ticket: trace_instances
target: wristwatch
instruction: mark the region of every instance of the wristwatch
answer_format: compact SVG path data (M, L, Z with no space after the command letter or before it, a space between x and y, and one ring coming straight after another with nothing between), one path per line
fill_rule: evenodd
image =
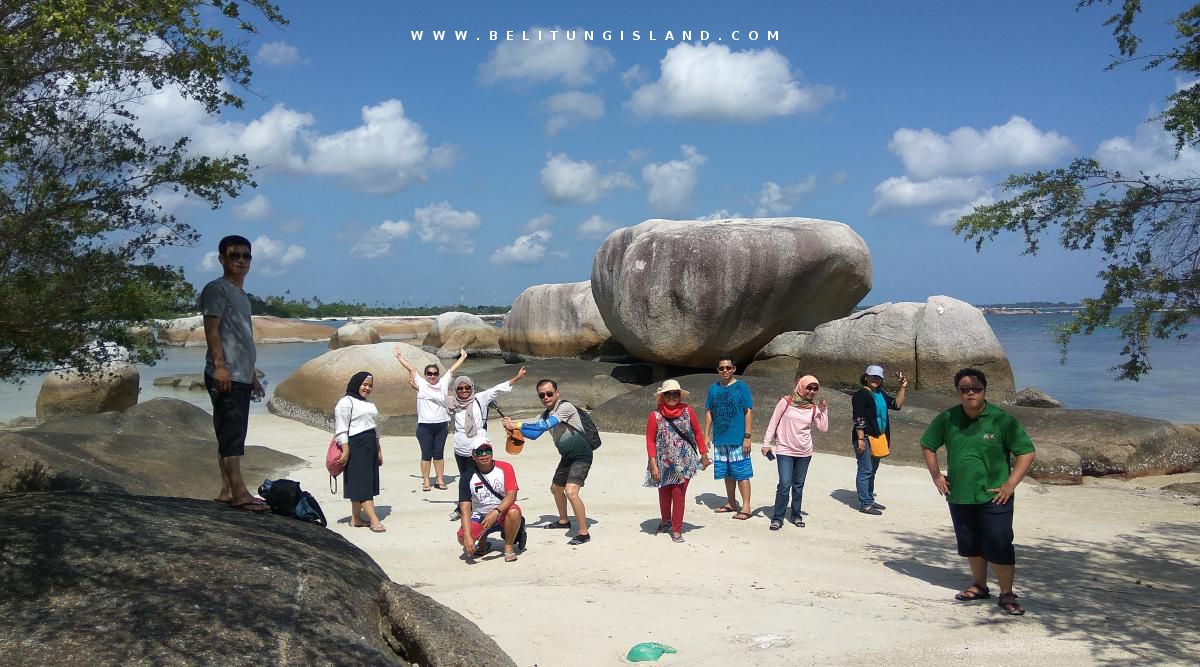
M744 438L747 439L748 439L752 438L752 434L748 432L744 434Z

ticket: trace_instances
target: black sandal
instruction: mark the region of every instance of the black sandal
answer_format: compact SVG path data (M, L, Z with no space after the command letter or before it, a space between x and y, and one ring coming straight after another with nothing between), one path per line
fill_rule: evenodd
M1025 610L1017 601L1018 596L1015 593L1009 592L1000 594L998 600L998 604L1004 612L1009 615L1020 616L1025 614Z
M991 598L989 587L974 582L970 587L954 596L955 600L962 601L974 601L987 599Z

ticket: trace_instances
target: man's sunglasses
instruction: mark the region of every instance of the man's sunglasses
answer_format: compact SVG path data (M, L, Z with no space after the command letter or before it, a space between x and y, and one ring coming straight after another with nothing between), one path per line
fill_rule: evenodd
M981 386L962 386L958 388L959 393L964 395L973 394L981 394L985 392L986 388Z
M226 254L227 259L234 261L238 261L244 258L247 262L252 260L252 254L249 252L243 253L236 251L231 251Z
M718 366L717 370L720 371L730 371L734 370L734 366Z
M555 396L555 391L548 391L546 392L537 392L537 396L541 399L542 398L547 398Z

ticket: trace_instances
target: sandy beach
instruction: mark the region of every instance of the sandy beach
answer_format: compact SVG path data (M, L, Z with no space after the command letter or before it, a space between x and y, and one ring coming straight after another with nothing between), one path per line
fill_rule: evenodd
M751 521L711 512L723 501L724 489L706 470L690 484L683 545L653 532L659 518L655 491L641 486L646 459L643 437L606 433L583 493L591 523L592 543L570 548L563 532L531 528L528 549L515 563L504 563L496 551L472 564L463 560L450 517L457 490L421 492L415 437L384 437L381 495L375 500L388 531L382 534L349 527L349 501L330 493L323 461L329 433L272 415L254 415L247 441L302 457L311 465L290 474L319 500L334 530L369 553L394 581L416 588L474 621L520 665L621 665L630 646L652 640L677 648L658 665L734 665L979 663L1098 664L1125 663L1193 664L1200 635L1200 603L1195 596L1200 575L1200 501L1160 490L1165 484L1200 481L1200 473L1128 480L1087 478L1080 487L1021 485L1016 496L1017 592L1028 611L1025 617L1005 617L992 600L967 604L953 602L953 594L969 583L965 560L956 555L948 513L924 469L884 464L878 476L878 497L889 508L881 518L853 512L853 458L816 454L805 487L806 528L767 529L777 476L773 464L756 456ZM498 456L513 463L521 489L517 499L532 525L552 519L556 513L548 486L558 456L548 436L530 443L519 457ZM492 420L493 442L502 442L498 421ZM452 457L447 462L448 480L457 476Z

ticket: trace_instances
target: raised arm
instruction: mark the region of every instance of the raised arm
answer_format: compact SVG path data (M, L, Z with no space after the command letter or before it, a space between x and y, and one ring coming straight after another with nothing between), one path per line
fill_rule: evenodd
M510 385L514 385L526 376L527 371L526 367L522 366L517 373L509 382Z
M461 349L459 357L450 367L447 372L447 376L453 376L466 360L468 355L465 349Z
M410 384L415 390L417 387L416 382L417 378L417 374L415 369L408 360L404 357L401 346L397 345L394 349L394 354L399 363L408 371Z

